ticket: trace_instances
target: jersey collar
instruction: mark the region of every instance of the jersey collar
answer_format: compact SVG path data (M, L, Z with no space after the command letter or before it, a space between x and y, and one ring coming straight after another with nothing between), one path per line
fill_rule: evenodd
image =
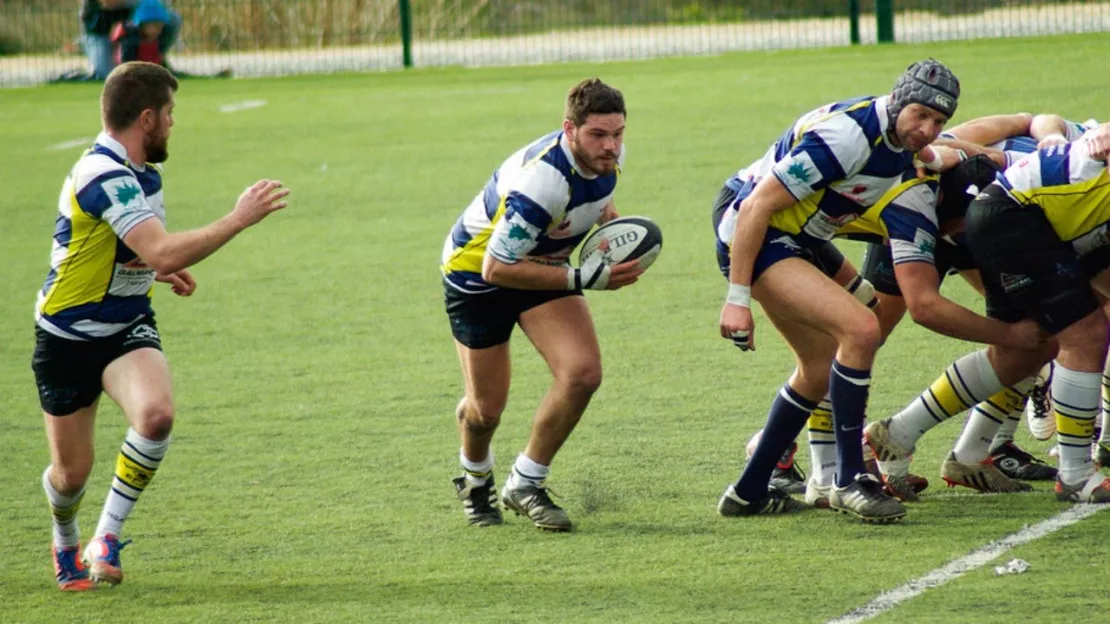
M145 171L145 164L138 164L132 163L129 159L126 148L119 142L102 130L97 137L95 143L104 148L116 156L119 161L125 165L137 171Z

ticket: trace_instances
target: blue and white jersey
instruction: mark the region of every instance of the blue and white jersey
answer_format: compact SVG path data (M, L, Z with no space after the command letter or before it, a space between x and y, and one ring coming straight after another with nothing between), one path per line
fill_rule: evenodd
M887 110L889 95L875 98L859 98L830 104L802 115L760 159L737 173L728 183L737 187L753 188L764 177L774 175L797 200L795 205L772 216L769 225L792 236L794 241L804 247L812 247L829 240L845 226L879 201L889 189L900 182L903 173L912 163L913 154L890 143L887 133L889 123ZM717 230L718 241L730 246L742 195L726 211Z
M37 297L36 322L39 327L59 337L75 340L91 340L116 334L151 312L150 297L156 274L121 240L138 224L153 218L165 221L161 174L157 166L130 163L124 146L102 132L94 144L77 162L66 179L60 195L48 275Z
M624 158L623 145L615 173L598 176L582 170L576 163L563 131L559 130L546 135L515 152L494 173L483 189L465 209L446 238L443 249L441 270L449 285L461 292L475 294L497 289L482 278L482 266L487 253L508 265L524 260L554 265L565 265L574 249L598 221L604 209L612 200Z

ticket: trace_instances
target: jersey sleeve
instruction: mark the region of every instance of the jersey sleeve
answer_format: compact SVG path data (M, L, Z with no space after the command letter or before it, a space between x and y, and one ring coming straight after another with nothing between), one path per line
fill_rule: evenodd
M569 185L562 173L545 162L539 161L523 169L509 182L503 195L504 213L492 232L487 251L499 261L509 264L515 263L526 257L537 245L541 236L547 231L553 221L558 222L563 218L570 198Z
M866 163L871 151L870 146L860 126L851 118L846 115L833 115L804 130L789 152L775 164L772 172L794 197L799 201L839 180L858 173Z
M883 210L881 217L888 232L892 251L893 263L897 265L906 262L925 262L935 265L935 251L938 232L935 209L938 198L935 183L913 185L898 196Z
M157 218L157 214L147 201L139 181L131 171L124 167L113 167L105 170L89 173L81 171L75 172L75 182L77 206L84 212L94 218L105 221L122 240L134 227L150 218Z

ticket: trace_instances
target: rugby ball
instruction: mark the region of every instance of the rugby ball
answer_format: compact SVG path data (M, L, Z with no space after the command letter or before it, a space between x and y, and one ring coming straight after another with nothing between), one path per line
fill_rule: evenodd
M609 266L633 260L638 260L640 269L645 270L653 264L661 251L662 241L661 229L651 220L640 216L630 216L614 219L595 229L583 242L580 251L580 263L583 263L596 254L602 254L603 261Z

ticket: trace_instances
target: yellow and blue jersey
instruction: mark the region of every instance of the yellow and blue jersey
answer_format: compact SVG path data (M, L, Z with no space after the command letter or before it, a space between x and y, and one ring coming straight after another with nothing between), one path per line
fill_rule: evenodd
M151 312L150 296L156 274L122 240L130 230L147 219L157 218L165 222L161 173L154 165L136 165L128 161L125 147L102 132L92 147L77 161L64 183L59 200L50 262L51 268L37 297L36 320L39 327L59 337L76 340L92 340L116 334Z
M578 167L562 130L547 134L517 151L503 162L458 219L445 240L441 260L441 270L448 284L459 291L472 294L492 291L497 288L482 279L482 266L487 253L501 262L510 264L522 261L533 261L556 265L566 264L573 250L597 222L603 210L612 200L624 156L623 147L616 172L603 176L592 175Z
M1041 209L1061 240L1071 242L1077 253L1084 254L1108 243L1107 229L1110 222L1110 176L1107 172L1107 163L1089 157L1085 138L1081 138L1074 142L1042 149L1032 153L1006 169L994 183L1019 203Z
M916 175L916 170L911 168L905 172L901 183L888 190L879 201L857 218L847 223L836 231L836 236L879 243L889 241L894 266L906 262L924 262L935 265L935 250L939 233L937 213L939 177L934 175L919 180Z
M800 117L760 159L734 176L728 183L736 189L746 188L724 214L717 229L718 241L727 247L731 242L740 203L762 178L773 174L798 202L772 216L769 225L772 230L787 235L800 247L813 247L829 240L846 224L855 219L877 203L890 188L898 184L907 168L912 164L913 154L891 144L888 137L889 123L887 111L889 96L852 99L824 106Z

